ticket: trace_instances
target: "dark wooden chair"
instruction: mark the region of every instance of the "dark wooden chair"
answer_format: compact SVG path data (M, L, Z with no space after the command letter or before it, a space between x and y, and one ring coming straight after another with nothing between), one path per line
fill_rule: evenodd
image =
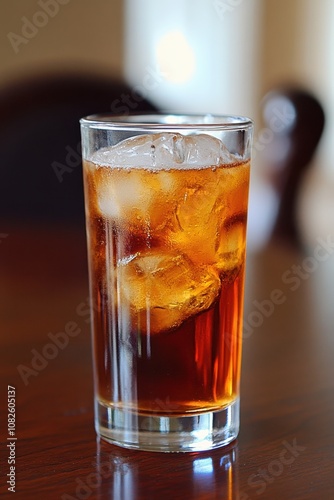
M132 90L126 84L106 78L80 74L67 75L41 76L18 82L3 89L0 93L0 144L1 158L0 181L0 218L5 220L61 222L66 223L84 223L83 189L80 150L80 134L79 119L89 114L110 111L116 113L136 112L155 110L151 104L137 95L132 94Z
M272 139L264 149L263 156L266 171L279 200L279 204L277 216L274 222L271 237L273 241L279 239L301 247L300 233L296 217L296 206L302 179L308 169L321 137L325 123L325 116L323 108L317 98L309 92L294 88L282 88L268 93L264 98L262 111L265 124L273 131Z

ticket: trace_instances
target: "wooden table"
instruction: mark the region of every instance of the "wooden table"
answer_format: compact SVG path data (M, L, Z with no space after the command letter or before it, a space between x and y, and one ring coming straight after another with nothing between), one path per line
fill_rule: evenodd
M8 459L15 459L15 478L11 469L16 499L110 499L121 500L206 499L332 500L334 495L334 260L329 245L311 258L278 245L248 259L241 407L241 430L238 440L228 447L209 452L185 454L160 454L122 449L96 440L93 424L93 403L90 340L87 306L88 288L84 229L28 227L24 229L2 223L0 242L1 381L0 394L1 415L0 422L1 447L0 492L4 497L11 496ZM15 436L8 436L7 400L10 385L11 408L15 400ZM57 348L54 340L59 332L66 333L62 338Z

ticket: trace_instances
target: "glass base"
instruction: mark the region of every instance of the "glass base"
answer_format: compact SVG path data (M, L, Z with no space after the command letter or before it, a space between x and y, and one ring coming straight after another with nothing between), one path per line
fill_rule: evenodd
M239 430L239 397L233 403L221 410L212 412L188 416L177 416L173 417L140 415L133 412L126 411L107 406L98 401L96 403L96 432L103 439L111 443L122 447L149 451L172 452L190 452L214 449L228 444L237 437Z

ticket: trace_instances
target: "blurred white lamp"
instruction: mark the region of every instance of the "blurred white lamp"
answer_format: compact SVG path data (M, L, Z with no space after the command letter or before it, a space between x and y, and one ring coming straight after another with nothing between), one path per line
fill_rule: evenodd
M125 0L125 78L128 83L160 109L172 111L245 114L254 118L257 99L256 92L258 75L257 50L259 42L259 1L253 0Z

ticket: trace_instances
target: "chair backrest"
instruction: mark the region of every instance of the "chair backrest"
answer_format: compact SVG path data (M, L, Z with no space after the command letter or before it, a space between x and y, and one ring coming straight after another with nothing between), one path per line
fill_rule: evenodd
M79 118L94 113L110 111L116 114L154 110L153 106L123 83L104 78L79 74L35 78L25 81L21 81L0 90L0 148L2 161L0 172L0 218L24 221L57 221L73 223L84 220Z
M277 216L273 226L272 239L280 239L300 246L300 239L298 225L296 219L296 204L302 179L308 167L315 152L322 134L325 122L325 115L322 107L317 98L309 92L293 88L275 90L266 95L263 102L263 117L266 124L273 132L272 139L264 151L264 160L270 180L278 196L279 204Z

